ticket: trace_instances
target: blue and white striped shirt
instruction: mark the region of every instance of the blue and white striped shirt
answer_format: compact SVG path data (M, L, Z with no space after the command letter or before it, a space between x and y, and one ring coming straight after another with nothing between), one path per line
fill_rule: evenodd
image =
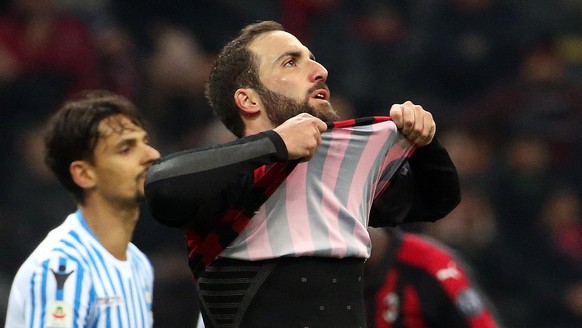
M147 257L134 245L130 243L127 250L127 261L121 261L112 256L101 244L86 223L81 213L77 211L67 217L63 224L51 231L20 268L12 284L7 313L6 327L14 328L57 327L61 328L70 327L153 327L152 305L153 279L153 268Z

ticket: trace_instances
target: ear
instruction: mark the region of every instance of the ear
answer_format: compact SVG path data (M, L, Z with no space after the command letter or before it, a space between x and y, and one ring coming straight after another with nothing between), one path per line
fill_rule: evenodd
M95 173L91 165L84 161L79 160L71 163L70 168L70 173L73 180L77 185L83 189L89 189L95 187L96 180Z
M242 89L237 89L234 95L234 100L238 108L242 111L247 114L254 114L259 112L262 107L262 103L258 94L256 91L250 88L240 88Z

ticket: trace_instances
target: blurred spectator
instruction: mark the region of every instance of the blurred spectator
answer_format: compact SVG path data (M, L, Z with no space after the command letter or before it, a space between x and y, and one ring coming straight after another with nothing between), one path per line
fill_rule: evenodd
M579 151L582 138L578 132L582 129L582 87L570 79L566 70L566 65L563 59L556 50L552 40L540 40L525 49L521 61L519 73L516 77L494 88L483 97L471 111L464 114L460 124L468 124L473 129L497 144L502 144L506 139L525 134L539 136L549 143L551 154L552 164L575 170L580 159Z
M3 223L2 231L11 231L2 235L2 240L15 249L7 256L2 258L2 269L13 277L19 267L28 255L45 236L47 232L58 225L62 216L75 210L76 206L68 192L64 190L44 162L44 125L39 122L29 123L25 126L21 126L16 137L15 155L12 159L11 173L7 180L6 188L11 196L10 201L3 204L6 216L9 220Z
M492 197L497 191L496 181L499 179L499 171L500 161L497 157L499 150L488 138L484 138L468 128L459 125L444 130L439 137L441 141L447 148L452 159L456 166L462 186L471 190L479 189L483 195L479 197Z
M522 20L517 9L511 2L500 0L448 0L427 2L424 6L431 6L422 12L429 13L419 21L422 35L420 57L411 63L415 68L409 76L411 85L418 92L446 100L448 104L443 110L458 111L466 101L471 101L484 89L513 74L517 68L520 45L520 32Z
M256 16L248 17L250 13L262 12L268 7L278 5L274 1L262 0L253 1L251 5L249 1L237 2L222 0L173 0L169 1L147 0L127 0L123 1L111 1L111 7L118 20L123 26L136 39L140 53L148 56L155 47L151 29L160 24L167 24L179 26L192 33L198 38L203 50L211 52L217 52L237 33L240 27L253 20L260 19ZM241 12L239 7L248 7L247 11Z
M537 228L535 238L529 246L528 252L523 255L527 257L529 273L526 279L530 288L529 295L525 295L526 298L531 299L539 322L539 327L573 327L582 326L582 200L579 195L574 189L566 187L556 187L545 201L541 212L536 223Z
M88 27L73 17L60 12L55 0L13 0L11 12L0 19L0 80L3 90L11 92L13 103L2 104L17 107L19 112L27 111L31 116L40 111L46 113L58 105L65 97L83 90L95 87L97 83L96 57L94 50L94 40Z
M212 63L212 57L204 51L194 36L186 30L174 25L159 25L153 30L154 50L144 63L144 83L146 88L139 101L150 121L156 122L156 127L161 132L156 136L163 153L187 149L198 145L205 132L205 128L215 118L204 95L205 84L209 75Z
M481 256L491 248L498 232L497 219L493 205L486 196L477 189L472 190L466 188L462 190L463 199L460 204L448 215L444 218L434 223L424 225L424 233L444 242L458 251L470 262L477 266Z
M20 125L41 116L47 115L58 106L65 97L85 89L97 87L97 69L93 40L88 27L73 17L63 14L59 11L55 0L12 0L10 10L0 17L0 118L0 151L5 154L12 154L13 148L14 136ZM0 178L4 179L4 175L9 175L7 164L8 155L0 160Z
M570 187L557 187L551 191L543 203L542 210L531 223L535 228L528 240L521 240L526 243L523 248L518 249L518 258L514 259L513 267L521 271L520 278L515 277L513 284L513 291L517 290L521 299L526 300L529 311L529 315L516 322L516 327L565 328L582 326L582 201L578 193ZM509 289L504 292L510 294Z
M560 179L560 174L554 170L551 165L550 148L548 142L541 136L522 135L508 140L504 146L505 158L495 189L497 190L492 199L498 216L498 223L500 238L512 249L519 252L528 252L532 237L535 231L535 226L532 221L539 216L544 201Z
M492 203L477 201L475 190L463 190L463 201L447 218L427 227L427 232L453 246L466 256L475 267L485 290L496 304L504 321L511 327L542 327L542 317L537 306L541 306L536 299L541 297L547 292L541 284L544 278L539 272L543 267L552 266L549 255L542 258L540 235L548 235L547 228L540 229L539 225L535 223L535 218L539 217L548 198L555 189L556 185L567 178L555 170L555 166L552 160L550 143L534 131L527 133L522 131L508 137L504 144L498 145L502 159L495 168L488 182L482 185L491 190ZM467 178L464 168L473 153L466 148L459 166L462 181ZM549 308L559 309L563 312L564 302ZM480 188L479 184L472 184L472 188ZM472 220L466 220L471 212ZM549 325L546 327L562 327ZM551 302L557 301L557 296Z
M406 99L413 99L416 103L427 104L428 100L415 93L408 83L411 70L410 59L418 55L419 38L417 20L419 15L417 1L407 1L389 0L385 1L366 0L362 1L342 1L346 10L351 13L350 26L358 47L362 48L360 56L364 58L365 66L357 69L365 69L363 81L351 80L353 84L358 84L366 91L360 99L360 110L363 115L374 114L387 110L383 106L387 103L398 103ZM439 111L437 104L433 101L431 105L431 112L435 113ZM355 44L350 41L351 47Z
M135 98L139 82L137 66L138 56L135 41L128 31L121 25L112 8L110 0L56 0L61 10L75 17L85 23L90 29L95 39L95 50L98 68L99 87L131 98Z

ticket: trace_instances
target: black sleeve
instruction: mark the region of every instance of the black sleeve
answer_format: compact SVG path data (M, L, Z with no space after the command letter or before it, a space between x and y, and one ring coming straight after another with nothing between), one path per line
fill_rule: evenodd
M269 165L275 162L287 160L288 155L286 147L283 141L277 133L271 130L236 140L226 144L206 148L194 149L173 154L164 157L154 162L148 171L145 183L145 198L147 206L152 215L158 222L171 227L182 227L188 224L210 224L215 214L226 210L249 191L253 182L253 170L261 166Z
M444 217L457 206L461 198L459 179L456 169L447 151L440 143L436 137L429 145L418 148L392 179L390 185L381 197L373 204L370 216L370 226L376 227L381 226L394 226L401 223L410 222L432 222Z

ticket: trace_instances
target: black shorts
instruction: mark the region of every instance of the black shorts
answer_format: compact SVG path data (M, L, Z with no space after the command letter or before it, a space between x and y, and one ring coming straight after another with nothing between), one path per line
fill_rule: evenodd
M260 261L244 261L220 258L215 262L197 279L203 317L207 328L222 328L231 327L254 328L296 327L301 328L366 328L366 322L363 299L363 259L356 258L338 259L315 257L305 257L293 258L289 257L277 259Z

